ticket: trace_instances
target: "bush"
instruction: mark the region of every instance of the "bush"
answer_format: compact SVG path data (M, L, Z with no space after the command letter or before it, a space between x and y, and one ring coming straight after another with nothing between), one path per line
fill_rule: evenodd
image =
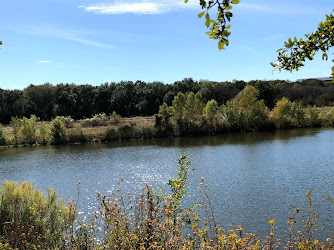
M21 120L17 117L12 117L10 123L11 127L12 125L13 130L14 140L16 145L18 144L20 139L19 136L19 131L21 127Z
M62 143L66 142L66 130L65 126L61 120L57 118L51 122L51 139L53 144L62 144Z
M57 116L56 119L58 119L64 124L66 128L72 128L74 123L74 119L72 118L70 117L72 116Z
M21 126L19 132L21 136L23 143L32 144L36 143L36 118L35 116L31 116L31 118L29 119L25 117L21 120Z
M92 117L93 118L88 118L81 120L80 124L81 124L82 127L91 127L102 126L106 126L108 124L109 118L105 113L100 113L102 114L97 114Z
M48 127L45 122L41 122L38 126L37 138L37 142L41 144L47 144L48 141L50 136L50 132Z
M5 145L6 144L5 133L3 128L1 124L0 125L0 146Z
M65 244L65 235L67 230L71 229L76 216L76 207L71 203L65 207L63 200L58 198L56 191L50 188L47 189L47 194L42 193L29 182L23 182L21 183L5 181L0 191L0 225L0 240L2 244L8 244L11 248L30 249L64 248Z

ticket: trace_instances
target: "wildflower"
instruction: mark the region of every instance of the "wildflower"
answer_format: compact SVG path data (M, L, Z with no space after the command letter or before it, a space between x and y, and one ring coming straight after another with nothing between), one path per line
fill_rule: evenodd
M271 225L273 225L275 223L276 219L272 219L271 221L270 219L268 223Z

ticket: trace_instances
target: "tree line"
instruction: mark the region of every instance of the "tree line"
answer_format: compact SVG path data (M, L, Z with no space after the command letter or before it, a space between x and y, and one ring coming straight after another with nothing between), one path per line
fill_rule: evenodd
M225 104L233 99L242 90L248 85L253 86L259 91L258 99L263 99L266 106L271 109L274 108L276 102L283 97L287 97L291 102L299 102L304 106L310 105L323 106L332 106L334 102L334 83L313 79L307 80L300 82L292 82L280 80L265 81L261 80L249 81L216 82L203 80L199 81L195 81L191 78L186 78L181 81L177 81L172 84L165 84L161 82L154 82L148 83L141 81L124 81L101 84L100 86L68 84L60 84L54 85L47 83L40 85L31 85L22 90L12 90L0 89L0 123L6 124L10 122L11 117L29 117L34 114L42 120L50 120L58 116L70 116L75 119L80 119L87 118L100 113L110 114L115 112L123 117L140 116L151 116L159 112L159 106L165 103L170 106L179 92L186 94L200 92L204 104L213 99L217 101L218 105Z

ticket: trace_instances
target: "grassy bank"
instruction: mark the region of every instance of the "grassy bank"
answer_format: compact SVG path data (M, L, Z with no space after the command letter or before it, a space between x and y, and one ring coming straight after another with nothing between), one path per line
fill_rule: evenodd
M5 181L0 191L0 222L2 226L0 230L0 249L116 249L262 249L334 249L333 235L321 235L326 240L320 241L313 237L317 222L317 215L313 208L312 191L307 191L308 207L304 208L296 208L287 215L287 238L278 240L275 233L276 227L274 218L268 221L267 230L269 235L263 239L250 232L244 232L242 225L235 228L224 228L220 226L223 222L216 219L211 203L210 194L210 184L202 177L199 181L198 189L201 202L189 207L184 206L183 199L187 192L189 179L193 171L190 167L191 163L187 161L185 154L179 158L179 167L176 177L168 181L168 190L154 190L148 186L144 187L139 197L131 198L123 186L124 178L120 178L118 185L110 195L97 194L96 198L100 204L88 223L84 224L77 216L77 207L80 191L80 183L77 183L78 197L74 200L70 200L66 205L50 187L45 194L34 188L32 184L27 182L18 183Z
M122 118L116 114L108 116L103 113L87 119L75 121L70 117L57 117L53 120L48 122L40 121L37 117L33 116L29 118L12 118L11 124L4 126L0 126L0 147L31 145L101 142L138 139L149 139L163 137L195 136L210 135L225 133L259 130L271 130L289 128L332 126L334 122L334 109L331 107L308 107L302 109L302 115L297 116L287 115L275 115L273 110L267 113L266 116L251 120L245 114L227 113L226 108L221 106L211 118L204 114L190 118L188 117L178 118L168 113L166 114L160 113L151 117L144 117Z

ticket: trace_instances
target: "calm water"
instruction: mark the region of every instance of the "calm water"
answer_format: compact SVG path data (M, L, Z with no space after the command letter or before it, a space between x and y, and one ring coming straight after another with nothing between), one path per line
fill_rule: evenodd
M43 190L49 185L54 188L67 199L76 198L75 182L81 180L80 208L84 217L96 209L96 192L107 194L118 187L117 183L122 175L125 179L123 190L138 195L146 183L156 188L166 185L167 180L174 177L178 167L177 160L181 153L187 153L196 171L191 178L187 200L189 204L199 197L198 184L202 175L210 185L212 201L217 217L227 229L241 224L245 230L261 235L267 235L269 231L268 220L276 218L278 235L284 236L287 229L288 212L293 210L293 206L307 209L306 190L313 188L314 207L319 217L319 234L328 237L334 230L334 205L329 203L323 196L327 193L334 195L334 129L300 129L271 132L234 134L210 137L163 139L140 141L119 142L104 144L92 144L57 146L47 146L5 149L0 149L0 180L8 179L18 181L27 180L35 182L37 187ZM325 221L327 226L323 227Z

